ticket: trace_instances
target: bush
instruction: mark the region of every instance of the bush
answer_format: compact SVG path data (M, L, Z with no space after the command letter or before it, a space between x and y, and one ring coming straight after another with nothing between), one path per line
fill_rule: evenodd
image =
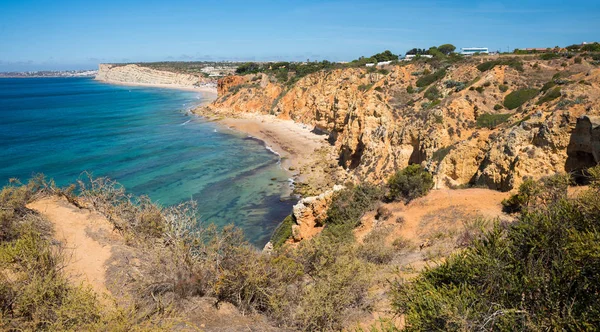
M524 71L523 64L520 60L513 58L510 59L502 59L494 60L482 63L477 66L477 68L480 72L484 72L489 70L493 68L498 65L506 65L519 71Z
M271 237L270 241L275 249L281 247L292 235L292 226L296 224L293 215L290 215L285 218L277 228Z
M509 89L508 85L504 84L500 84L502 85L499 85L499 89L501 92L505 92L508 91L508 87Z
M504 105L507 109L512 110L518 108L538 94L538 89L523 89L517 90L512 92L505 97L504 101Z
M421 77L417 80L416 85L418 87L424 87L429 85L443 78L446 74L446 70L445 69L441 69L432 74L426 75Z
M359 256L365 260L371 263L380 264L385 264L389 263L392 259L394 253L392 248L386 245L385 241L389 233L389 229L385 228L380 228L372 231L365 238L362 245L359 249Z
M368 211L373 209L375 205L383 196L382 190L379 187L367 184L362 184L351 188L347 188L339 191L334 194L331 204L327 212L327 217L325 221L326 225L347 225L351 228L358 226L363 215Z
M543 54L542 54L538 57L542 60L550 60L558 58L560 58L560 55L555 53L545 53Z
M426 98L430 100L431 101L433 101L441 97L440 92L435 86L432 86L425 91L424 96Z
M476 239L472 246L451 256L439 266L427 269L413 282L396 281L392 291L392 303L397 313L405 315L407 330L463 330L519 331L566 330L593 331L600 325L600 303L596 300L600 290L600 285L597 281L600 277L600 232L596 224L600 217L600 192L594 187L577 198L571 199L559 195L541 207L524 211L513 224L505 225L497 224L491 231L485 232L481 239Z
M487 128L492 129L505 122L513 115L511 114L496 114L484 113L477 118L476 123L477 128Z
M497 111L503 109L504 107L502 105L498 104L496 104L493 109Z
M528 210L533 206L541 207L546 206L551 202L555 201L562 198L566 198L567 190L568 186L571 182L571 177L567 174L555 174L557 175L542 178L539 182L531 179L527 179L521 184L517 193L502 201L503 210L508 213L514 213Z
M454 88L455 92L458 92L462 90L466 87L466 83L452 80L448 80L444 82L444 84L446 87L447 88Z
M498 60L493 60L495 61L490 61L482 63L477 66L477 68L480 72L484 72L487 71L500 64L500 61Z
M542 86L542 87L540 91L541 92L543 93L552 88L557 85L556 84L554 81L550 81L546 83Z
M547 102L549 102L560 97L561 97L561 88L559 87L557 87L549 91L535 104L540 105L541 105Z
M388 180L389 198L393 200L403 199L408 202L416 198L424 196L433 188L434 184L432 175L419 165L415 164L414 165L410 165L404 169L397 172Z

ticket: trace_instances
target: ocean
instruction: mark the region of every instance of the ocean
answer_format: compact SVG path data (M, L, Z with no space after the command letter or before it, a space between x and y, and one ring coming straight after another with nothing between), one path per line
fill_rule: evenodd
M62 186L75 182L86 170L95 177L109 177L124 185L130 193L147 196L164 207L192 199L198 203L198 212L202 221L219 225L233 224L241 228L249 241L259 247L265 244L276 227L290 212L295 201L284 197L289 190L288 176L279 165L279 157L265 148L264 143L218 124L190 114L188 110L202 102L202 97L198 92L155 88L110 85L87 78L22 78L16 79L0 79L0 184L5 185L11 177L26 182L34 173L42 173Z

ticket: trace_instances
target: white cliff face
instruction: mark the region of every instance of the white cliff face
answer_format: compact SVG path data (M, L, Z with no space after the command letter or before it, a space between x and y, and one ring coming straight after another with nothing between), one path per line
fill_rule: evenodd
M96 79L110 83L128 84L169 85L183 87L215 86L213 80L204 77L200 75L186 74L157 70L133 64L125 65L100 64Z

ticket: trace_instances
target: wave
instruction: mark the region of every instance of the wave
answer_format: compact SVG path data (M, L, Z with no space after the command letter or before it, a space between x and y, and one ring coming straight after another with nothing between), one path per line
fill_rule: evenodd
M281 155L270 147L271 146L265 145L265 148L272 153L278 156L279 156Z
M183 126L189 123L190 121L191 123L191 119L190 119L185 122L179 125Z

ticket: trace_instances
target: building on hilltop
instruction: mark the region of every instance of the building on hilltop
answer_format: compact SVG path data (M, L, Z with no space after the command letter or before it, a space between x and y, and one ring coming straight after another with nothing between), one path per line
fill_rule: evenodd
M383 66L388 65L392 63L392 61L382 61L384 62L379 62L375 64L376 63L369 63L365 64L366 67Z
M470 47L466 48L464 48L460 49L462 50L461 54L464 55L484 54L489 54L489 49L486 47Z
M427 54L408 54L401 60L406 61L410 61L417 57L417 56L423 58L433 58L433 55Z

